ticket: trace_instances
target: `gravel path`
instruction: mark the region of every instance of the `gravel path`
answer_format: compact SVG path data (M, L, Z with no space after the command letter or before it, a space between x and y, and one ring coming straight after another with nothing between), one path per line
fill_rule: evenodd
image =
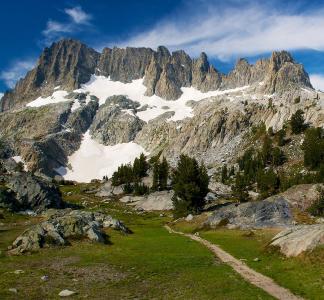
M249 267L244 263L223 250L219 247L200 237L196 235L191 234L187 234L173 230L169 226L165 225L165 227L169 232L185 236L202 244L213 252L220 260L229 265L246 280L256 286L262 289L272 296L278 299L283 300L299 300L304 299L294 295L287 289L282 287L276 283L270 278L259 273L255 271Z

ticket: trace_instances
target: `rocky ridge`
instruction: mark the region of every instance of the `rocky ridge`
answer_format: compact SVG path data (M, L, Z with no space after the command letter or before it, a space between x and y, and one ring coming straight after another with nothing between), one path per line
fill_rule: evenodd
M146 94L150 96L154 94L168 100L173 100L179 98L182 92L181 87L192 86L204 92L212 90L229 88L260 83L259 90L267 94L279 93L302 86L312 88L309 78L302 65L296 63L288 52L274 52L270 58L258 61L255 65L251 65L244 59L239 60L233 71L226 75L220 73L208 62L207 55L203 52L198 59L192 59L182 50L170 53L168 49L160 45L156 51L149 48L106 48L99 53L78 41L67 39L54 43L43 51L34 69L27 73L26 77L18 82L15 88L5 94L1 101L1 111L6 111L15 108L21 107L28 102L40 96L48 96L53 92L55 87L59 87L64 90L71 91L79 87L83 83L88 82L92 74L108 77L112 80L126 83L136 79L145 78L144 84L147 88Z

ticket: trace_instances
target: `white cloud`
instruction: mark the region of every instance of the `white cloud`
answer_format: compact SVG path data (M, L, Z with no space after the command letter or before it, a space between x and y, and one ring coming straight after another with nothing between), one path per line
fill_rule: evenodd
M0 93L0 101L1 99L4 95L4 93Z
M24 60L16 61L10 65L10 67L0 73L0 79L4 81L5 83L9 88L13 88L18 80L23 77L24 77L27 72L33 68L35 64L35 60L31 59L27 59L29 60Z
M314 88L319 90L324 91L324 74L310 74L310 80Z
M79 6L72 8L68 8L64 10L66 14L67 14L72 18L73 22L77 23L78 24L88 24L88 23L91 19L92 18L91 15L84 12L80 6Z
M302 14L293 9L284 11L279 11L272 6L255 4L255 1L247 1L244 6L218 7L207 7L196 5L195 10L184 11L180 14L165 19L159 22L152 28L139 33L125 41L118 43L123 46L146 46L155 48L159 45L164 45L172 49L184 49L193 55L198 55L201 51L225 61L235 56L250 56L275 50L286 50L309 49L324 50L324 37L322 33L324 26L324 9L320 8Z
M63 33L72 32L73 30L70 24L66 24L51 20L50 19L47 23L46 29L42 32L45 36L47 36L58 33Z
M69 20L65 22L56 21L51 19L47 21L46 28L41 32L45 38L45 43L49 43L67 33L71 33L75 32L80 31L85 28L85 26L91 25L89 21L91 20L92 16L83 11L81 7L77 6L78 7L68 8L64 9L64 13L69 17Z

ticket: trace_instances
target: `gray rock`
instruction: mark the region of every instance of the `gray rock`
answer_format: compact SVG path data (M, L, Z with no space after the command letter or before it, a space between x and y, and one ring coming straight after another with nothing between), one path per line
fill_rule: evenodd
M90 132L93 138L106 145L114 145L120 143L126 143L132 141L135 137L137 133L141 130L145 122L141 120L134 114L123 111L122 107L126 104L121 103L121 107L116 105L117 104L111 105L112 98L108 98L105 104L101 105L96 115L90 128ZM119 99L127 99L127 107L132 106L130 105L136 106L136 103L123 97ZM115 99L112 100L115 102Z
M182 92L180 88L181 85L177 82L174 67L170 64L166 64L155 87L155 94L158 96L167 100L175 100L179 98L181 96Z
M188 216L184 219L188 222L189 222L193 220L193 216L194 215L191 214L187 215Z
M67 297L72 296L76 294L76 292L66 289L64 290L62 290L58 295L61 297Z
M145 196L128 196L126 199L124 196L122 201L129 203L129 205L134 206L137 210L148 211L154 211L171 210L173 209L173 205L172 198L175 192L171 191L158 191L160 192L155 192Z
M296 256L306 251L311 251L317 247L324 244L324 224L316 224L314 225L302 225L290 228L283 231L276 235L272 240L271 245L277 247L279 247L281 252L287 257Z
M98 101L91 101L86 105L81 106L81 108L76 110L70 114L65 125L66 128L71 129L80 134L85 133L90 126L92 122L98 108Z
M135 79L143 78L145 70L149 63L154 53L152 49L148 48L136 48L128 47L124 49L115 47L113 49L105 48L100 56L100 59L97 67L96 74L106 76L106 77L110 76L111 80L116 81L120 81L125 83L130 82Z
M16 294L18 293L18 290L15 288L9 288L8 291Z
M293 219L291 210L287 201L280 197L269 200L257 201L240 204L231 204L220 208L213 212L206 222L209 226L227 225L233 228L253 228L276 227L284 227L292 225Z
M7 185L14 194L14 200L10 203L1 202L0 200L1 205L6 206L15 211L20 211L31 210L36 212L40 212L48 208L62 208L64 204L62 200L60 192L58 188L53 184L41 178L26 172L20 173L15 173L7 177Z
M120 221L115 219L110 216L97 212L93 213L84 211L67 209L63 210L52 210L54 209L46 211L43 215L46 219L46 220L25 230L13 243L9 252L10 254L15 255L23 254L27 252L32 252L48 246L63 246L68 244L68 238L85 237L92 241L103 243L105 242L105 235L101 228L112 228L126 233L130 232L126 226Z

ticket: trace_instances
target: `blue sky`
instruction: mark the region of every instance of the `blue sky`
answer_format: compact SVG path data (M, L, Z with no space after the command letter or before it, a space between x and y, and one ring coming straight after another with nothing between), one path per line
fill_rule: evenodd
M272 51L285 49L292 52L296 60L304 64L315 87L324 89L324 1L312 1L300 0L290 1L225 0L221 1L211 0L160 0L117 1L109 0L58 0L54 1L42 0L14 1L1 1L0 7L1 45L0 72L0 93L14 86L17 80L33 67L39 55L44 47L61 38L68 37L79 39L99 51L105 46L145 46L155 48L159 45L165 45L172 50L184 49L193 57L198 56L201 51L205 51L216 68L227 73L239 57L246 57L253 63L257 58L269 55Z

